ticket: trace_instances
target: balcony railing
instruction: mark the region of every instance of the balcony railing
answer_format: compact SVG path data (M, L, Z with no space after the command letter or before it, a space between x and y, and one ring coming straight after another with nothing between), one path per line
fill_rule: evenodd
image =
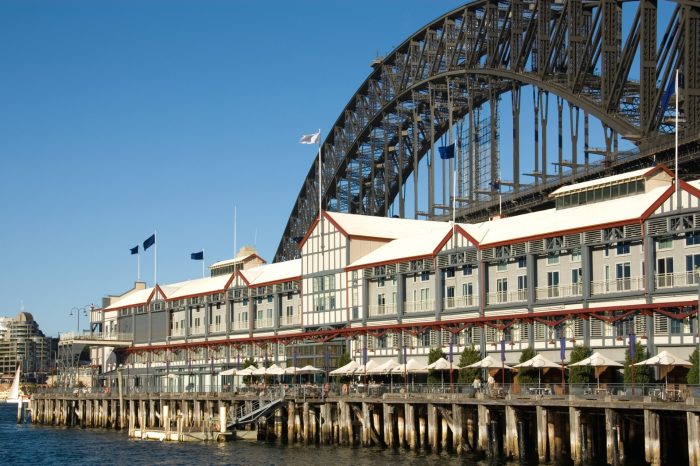
M600 281L595 281L591 282L591 295L598 295L631 291L638 291L643 290L643 279L640 277L631 277L629 278L624 278Z
M256 319L254 322L254 328L269 328L273 327L273 319L267 318L265 319Z
M536 300L542 300L558 298L563 298L581 296L583 293L583 288L582 284L568 284L570 285L565 285L541 287L536 288Z
M218 324L210 324L208 327L208 332L211 333L218 333L223 332L226 330L226 326L224 324L220 323Z
M527 300L527 288L523 288L523 289L511 291L503 292L501 291L491 292L487 294L487 304L499 304L508 303L523 302Z
M474 306L478 302L477 295L469 295L467 296L448 297L444 299L444 309L451 309L469 307Z
M674 287L695 286L698 284L698 277L696 273L692 272L676 272L678 273L655 274L655 289Z
M280 325L282 326L286 326L299 325L301 322L300 314L296 314L292 315L280 316Z
M396 315L396 307L394 303L388 303L390 304L378 305L373 305L369 306L369 316L374 317L388 315Z
M236 330L248 330L249 328L249 323L246 321L243 322L239 321L235 321L233 324L233 329Z
M420 312L435 311L435 304L434 300L422 300L420 301L407 301L405 304L405 313L415 313Z

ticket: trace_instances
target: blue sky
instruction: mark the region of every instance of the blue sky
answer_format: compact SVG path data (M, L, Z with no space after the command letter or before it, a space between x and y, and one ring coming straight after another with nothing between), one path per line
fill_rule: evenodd
M100 302L102 295L120 293L131 287L136 277L136 261L128 250L158 230L158 281L164 283L199 277L202 264L189 260L189 253L204 249L206 264L233 256L233 210L237 205L238 245L255 244L262 256L271 261L295 199L314 157L313 148L297 144L300 135L321 128L325 134L352 95L369 74L372 58L385 54L431 20L462 4L458 1L395 0L338 2L318 1L104 1L4 0L0 5L0 238L3 250L0 266L0 315L15 316L23 302L48 335L76 329L77 321L68 314L73 307ZM153 257L150 249L141 259L141 278L153 283Z

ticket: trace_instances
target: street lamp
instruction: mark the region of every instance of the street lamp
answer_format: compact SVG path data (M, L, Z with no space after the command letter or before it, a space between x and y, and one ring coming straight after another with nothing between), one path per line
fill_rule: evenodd
M74 307L71 309L70 314L71 316L75 315L73 311L76 311L75 314L77 318L77 322L76 335L80 335L80 315L82 310L84 316L87 316L87 309L91 306L89 305L84 305L86 306L78 307Z

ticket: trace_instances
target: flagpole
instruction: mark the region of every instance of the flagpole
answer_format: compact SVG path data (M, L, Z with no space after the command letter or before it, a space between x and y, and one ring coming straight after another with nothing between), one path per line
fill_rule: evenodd
M675 111L675 181L676 195L677 209L681 209L681 202L679 186L678 145L678 138L679 116L679 69L676 69L675 76L675 102L676 106Z
M137 251L137 282L141 281L140 280L140 251L141 250Z
M202 278L206 277L205 276L204 271L204 249L202 249Z
M158 244L157 237L157 232L158 231L154 230L154 259L154 287L156 286L157 282L157 242Z
M234 247L233 256L235 259L237 252L237 206L234 206Z

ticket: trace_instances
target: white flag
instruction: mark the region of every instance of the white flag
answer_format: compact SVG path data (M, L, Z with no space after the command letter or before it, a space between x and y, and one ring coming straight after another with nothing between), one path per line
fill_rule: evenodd
M299 143L304 144L315 144L319 142L320 138L320 131L317 132L312 134L304 135L300 139Z

